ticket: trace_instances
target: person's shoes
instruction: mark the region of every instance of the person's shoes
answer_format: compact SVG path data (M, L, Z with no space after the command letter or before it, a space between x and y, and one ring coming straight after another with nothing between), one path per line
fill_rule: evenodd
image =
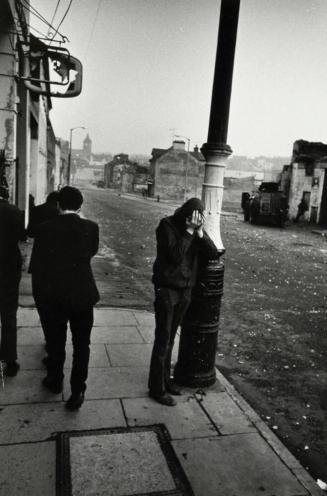
M66 403L65 406L66 409L72 411L78 410L82 405L84 401L84 393L81 393L77 394L72 394Z
M42 384L51 392L54 394L58 394L62 392L63 388L63 384L62 381L56 381L47 376L43 379Z
M174 382L170 382L166 387L166 390L172 395L176 396L180 396L182 395L182 391L181 390Z
M169 394L165 393L160 395L155 393L152 393L150 390L149 395L150 397L156 401L166 406L174 406L176 405L176 401Z
M6 362L6 364L3 372L5 376L9 377L13 377L16 376L20 368L20 366L18 362L14 361L15 362Z

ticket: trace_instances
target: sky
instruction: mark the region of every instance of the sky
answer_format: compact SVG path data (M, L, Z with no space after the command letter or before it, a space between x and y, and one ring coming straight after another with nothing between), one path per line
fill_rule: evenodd
M50 117L57 137L68 139L70 127L87 126L94 152L139 153L150 155L152 148L169 148L174 134L189 138L191 147L205 143L207 138L219 20L220 0L73 0L59 31L70 39L64 46L83 63L83 88L80 96L69 99L53 98ZM236 155L291 157L293 142L298 139L327 142L327 29L327 0L241 0L229 123L228 142ZM58 0L30 0L31 4L50 22L53 17ZM53 24L57 28L71 0L60 0ZM86 131L77 128L73 133L73 148L81 147ZM47 34L47 26L32 15L30 21L35 28Z

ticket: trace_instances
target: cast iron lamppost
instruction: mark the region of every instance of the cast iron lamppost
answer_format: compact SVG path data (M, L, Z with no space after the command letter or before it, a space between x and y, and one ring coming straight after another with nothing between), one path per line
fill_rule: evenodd
M67 184L69 187L71 180L71 164L72 146L72 134L74 130L79 129L86 129L86 127L82 126L78 126L76 127L70 128L70 134L69 153L68 159L67 178Z
M187 160L185 166L185 179L184 198L184 203L186 202L187 196L187 191L188 173L188 154L187 156ZM187 147L187 151L189 154L190 144L190 138L180 135L175 135L175 137L180 138L186 139L188 143Z
M207 143L203 144L201 150L206 160L202 197L207 212L206 229L218 249L219 255L218 259L209 261L207 266L199 269L198 280L193 292L191 304L182 324L178 359L174 373L175 381L182 386L197 387L206 387L212 385L216 380L215 361L221 300L223 289L224 263L219 259L225 252L220 233L220 217L222 204L224 171L228 157L233 152L227 142L227 137L230 101L240 0L221 0L221 4L217 51L212 96L211 108Z

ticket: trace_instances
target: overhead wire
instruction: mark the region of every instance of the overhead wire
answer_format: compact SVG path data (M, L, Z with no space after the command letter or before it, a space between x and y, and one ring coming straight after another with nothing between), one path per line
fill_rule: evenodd
M49 39L49 38L45 33L40 31L30 24L26 22L26 26L31 29L38 33L40 35L45 39ZM21 34L16 27L16 33L14 34ZM19 19L18 18L14 18L15 21L19 21Z
M30 4L28 0L18 0L22 3L23 1L23 7L40 20L53 29L55 28L52 25L34 6Z
M55 32L54 37L57 33L63 39L66 37L59 32L59 25L57 29L41 14L41 13L25 0L19 0L23 8L30 12L33 15L37 18L44 23Z
M86 48L84 55L84 59L86 59L87 53L93 36L95 27L97 20L102 0L98 0L97 8L96 11L91 30L90 34Z
M27 0L19 0L23 8L43 22L48 26L54 27L45 19L43 15L36 10Z
M36 32L41 35L44 39L49 39L49 37L40 31L36 29L36 28L31 25L28 25L30 29L34 30Z
M65 13L64 14L53 36L53 39L56 34L57 34L59 29L66 17L71 7L73 0L70 0L70 1ZM50 40L50 44L51 46L51 42Z
M54 13L50 22L50 24L53 24L58 8L61 0L58 0L56 5Z

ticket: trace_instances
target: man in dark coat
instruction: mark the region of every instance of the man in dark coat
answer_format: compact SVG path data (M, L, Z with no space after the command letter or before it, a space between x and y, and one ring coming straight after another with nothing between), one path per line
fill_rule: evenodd
M298 205L298 209L296 217L294 220L294 221L296 224L299 220L304 214L308 209L308 207L307 203L303 197Z
M191 198L171 216L162 219L156 231L157 247L157 256L154 263L152 280L154 284L155 294L155 300L154 304L156 325L155 330L155 338L151 360L148 386L150 397L162 404L173 407L176 403L172 395L180 395L180 391L170 378L171 355L177 330L191 301L191 292L196 280L198 264L200 259L204 264L205 260L217 258L218 252L214 244L203 228L204 220L204 206L198 198Z
M100 297L94 279L90 263L92 257L97 253L99 241L99 231L97 223L79 217L80 208L83 202L83 196L78 189L67 186L59 191L58 201L60 215L49 221L39 225L36 229L30 267L33 278L33 290L42 314L48 354L47 367L47 375L43 381L44 386L55 394L61 393L63 386L66 336L68 321L72 332L73 354L73 363L70 381L72 394L66 404L66 408L72 410L78 409L83 404L88 372L90 336L93 324L93 307Z
M29 237L33 238L35 234L35 230L40 223L50 220L59 215L58 203L58 199L59 191L54 191L49 193L46 199L45 203L35 206L31 207L29 223L27 230L27 233Z
M37 206L33 205L30 211L30 216L29 223L27 229L27 234L30 238L34 238L38 226L44 222L48 221L53 219L59 215L58 199L59 193L58 191L54 191L49 193L47 197L45 202ZM34 289L34 276L32 273L32 290L34 299L39 315L42 327L44 334L46 333L42 311L42 305L43 304L39 305L38 296ZM46 364L47 358L46 356L43 360L43 363ZM31 272L30 267L29 268L29 272Z
M15 376L20 368L17 362L17 320L18 294L22 263L21 254L18 246L18 242L25 239L24 226L24 218L23 213L15 206L8 203L8 191L4 186L0 186L0 303L1 335L0 358L5 364L4 374L8 376Z

